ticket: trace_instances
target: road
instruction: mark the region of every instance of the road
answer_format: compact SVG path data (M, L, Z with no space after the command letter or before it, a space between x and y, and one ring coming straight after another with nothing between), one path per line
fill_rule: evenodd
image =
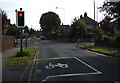
M24 74L23 75L22 80L25 81L31 82L32 81L38 81L42 82L51 81L113 81L113 83L119 83L118 80L120 76L119 69L119 62L118 60L111 57L107 57L107 56L96 53L91 52L84 49L76 48L75 45L77 44L73 43L58 43L46 40L37 40L37 44L33 46L37 46L38 48L37 56L35 58L32 65L28 68L26 70Z

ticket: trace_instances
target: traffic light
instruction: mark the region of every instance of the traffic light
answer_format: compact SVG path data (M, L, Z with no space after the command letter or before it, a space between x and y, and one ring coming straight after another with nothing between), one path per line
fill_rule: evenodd
M24 11L18 11L17 14L18 18L17 21L18 27L24 27Z
M76 31L79 32L79 28L78 26Z
M79 29L79 27L76 28Z

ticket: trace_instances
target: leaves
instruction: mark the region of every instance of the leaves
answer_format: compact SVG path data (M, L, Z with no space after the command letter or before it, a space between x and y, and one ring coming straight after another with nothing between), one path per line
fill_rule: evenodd
M100 12L106 12L106 14L105 15L110 17L114 17L115 20L116 18L116 20L120 18L120 10L119 12L120 8L120 2L104 2L103 6L98 8L99 10L100 8Z
M48 12L43 14L42 15L40 19L40 25L45 32L50 32L54 29L57 29L60 25L61 20L60 19L58 15L56 13L52 12Z

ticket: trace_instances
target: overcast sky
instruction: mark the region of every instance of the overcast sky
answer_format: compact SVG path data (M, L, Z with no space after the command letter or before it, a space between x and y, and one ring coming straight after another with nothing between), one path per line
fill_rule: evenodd
M23 11L25 11L25 25L28 25L30 29L31 27L37 30L41 29L40 28L40 26L39 21L42 14L48 12L48 11L52 11L58 14L60 18L63 23L63 24L68 25L70 25L72 20L73 20L74 17L80 17L81 14L84 15L84 12L87 12L87 14L90 18L94 19L94 8L93 4L94 0L1 0L0 3L2 10L5 10L8 16L8 18L10 18L12 24L16 23L16 18L15 9L20 10L18 9L23 8ZM102 5L104 0L95 0L96 4L96 22L98 17L98 21L102 20L103 14L98 12L98 15L97 12L97 6L98 6ZM58 9L55 8L58 7Z

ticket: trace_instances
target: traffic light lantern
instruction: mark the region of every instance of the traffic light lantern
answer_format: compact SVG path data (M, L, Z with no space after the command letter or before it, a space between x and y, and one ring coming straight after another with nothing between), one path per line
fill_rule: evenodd
M78 26L76 31L79 32L79 28Z
M17 22L18 27L24 27L24 11L18 11L17 14L17 19L18 17Z

